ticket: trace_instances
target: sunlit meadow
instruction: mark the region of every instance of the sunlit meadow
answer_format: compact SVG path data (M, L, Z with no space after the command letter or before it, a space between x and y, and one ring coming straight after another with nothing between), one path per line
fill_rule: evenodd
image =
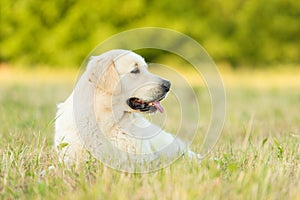
M72 90L77 74L76 70L53 70L41 69L32 70L9 68L3 66L0 70L0 169L0 191L1 199L300 199L300 99L300 71L295 69L291 70L278 69L273 71L267 70L240 70L236 71L226 70L221 70L227 94L227 110L226 121L221 137L214 149L208 157L200 162L192 161L182 158L169 167L147 174L132 174L122 173L106 167L92 158L87 162L75 167L68 169L57 161L56 154L52 147L56 103L64 100ZM203 86L194 85L195 91L204 91ZM196 139L191 148L197 149L200 141ZM200 122L200 129L205 128L206 124ZM192 74L189 80L193 80Z

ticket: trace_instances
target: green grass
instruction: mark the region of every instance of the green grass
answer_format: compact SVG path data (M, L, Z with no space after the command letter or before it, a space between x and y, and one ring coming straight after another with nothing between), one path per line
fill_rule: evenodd
M52 148L53 134L53 121L56 110L56 103L65 99L72 89L73 83L72 79L76 77L76 72L61 71L57 72L40 71L0 70L0 156L0 191L1 199L299 199L300 193L300 120L299 108L300 102L299 71L283 74L272 72L272 77L265 72L265 86L261 81L261 76L264 72L249 74L242 72L224 72L224 77L228 100L227 117L222 136L211 154L200 163L181 159L169 167L150 174L126 174L105 167L99 162L91 158L90 161L70 169L66 168L57 162L57 158ZM282 81L281 77L290 82L284 82L278 87L278 82ZM191 148L197 149L198 139ZM203 91L203 87L197 87L198 91ZM201 123L200 128L205 128L205 124ZM56 169L48 169L52 164Z

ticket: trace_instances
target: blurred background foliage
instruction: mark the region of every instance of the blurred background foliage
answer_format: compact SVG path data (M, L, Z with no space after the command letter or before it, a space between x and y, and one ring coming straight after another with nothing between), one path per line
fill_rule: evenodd
M96 1L88 0L51 0L47 1L31 0L0 0L0 23L1 27L0 34L0 63L17 64L28 66L42 65L78 67L84 59L96 45L112 35L129 29L141 27L163 27L173 29L188 35L197 40L208 52L216 62L227 63L234 67L245 66L257 67L262 66L271 66L280 64L299 65L300 61L300 0L236 0L232 1L216 0L188 0L184 1L174 0L157 0L147 1L129 0L125 1L107 0Z

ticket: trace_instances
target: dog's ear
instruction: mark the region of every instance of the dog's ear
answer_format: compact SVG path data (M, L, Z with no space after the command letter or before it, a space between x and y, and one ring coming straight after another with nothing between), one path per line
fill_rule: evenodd
M111 94L118 94L121 92L121 88L119 75L116 69L113 61L109 62L107 67L105 71L102 74L96 87L105 92Z

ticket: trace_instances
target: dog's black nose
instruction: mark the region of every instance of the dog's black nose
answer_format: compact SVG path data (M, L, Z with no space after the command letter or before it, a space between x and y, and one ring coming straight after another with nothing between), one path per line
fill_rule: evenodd
M166 93L167 92L171 89L170 88L171 84L170 81L164 80L163 79L162 86Z

